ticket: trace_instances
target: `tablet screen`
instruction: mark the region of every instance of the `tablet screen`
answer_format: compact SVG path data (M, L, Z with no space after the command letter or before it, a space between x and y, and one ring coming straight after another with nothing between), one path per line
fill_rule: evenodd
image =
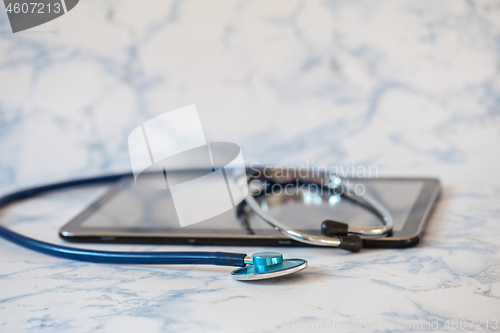
M132 178L127 178L115 187L107 194L78 217L80 230L114 229L118 231L131 230L149 233L161 231L176 234L211 234L218 233L239 235L248 233L248 226L243 225L236 213L236 208L205 221L184 227L180 226L170 192L166 190L154 190L141 188L135 184ZM334 195L323 197L317 196L313 193L307 194L299 201L288 201L283 204L275 205L268 205L265 198L261 202L261 207L274 217L292 228L315 234L319 234L321 222L327 219L339 221L358 226L381 226L380 218L367 209L342 196ZM362 184L365 191L377 199L388 208L394 218L394 230L399 231L403 229L410 213L423 189L424 181L417 179L382 179L374 178L352 180L354 184ZM248 218L249 226L255 234L273 235L277 232L255 215Z

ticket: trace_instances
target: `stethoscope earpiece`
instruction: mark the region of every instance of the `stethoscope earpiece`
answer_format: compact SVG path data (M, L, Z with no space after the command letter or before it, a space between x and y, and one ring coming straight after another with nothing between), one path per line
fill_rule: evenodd
M346 236L348 233L348 224L331 220L326 220L322 223L321 227L321 231L322 235L330 237L335 236Z
M354 235L348 235L349 230L347 229L349 228L348 224L331 220L325 220L321 226L321 231L322 235L329 237L333 237L338 236L341 240L339 248L347 250L353 252L359 252L362 247L362 240L360 236Z
M361 237L356 235L348 235L346 236L340 236L341 242L339 248L352 252L358 252L362 249L362 245L363 241Z

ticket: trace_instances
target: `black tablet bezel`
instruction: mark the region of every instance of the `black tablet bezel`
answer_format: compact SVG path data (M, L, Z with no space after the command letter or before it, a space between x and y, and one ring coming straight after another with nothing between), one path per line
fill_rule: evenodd
M92 243L152 244L179 245L209 245L232 246L311 246L290 239L283 235L265 235L259 234L253 235L243 234L240 230L236 232L230 229L226 230L220 230L218 234L197 233L193 229L190 234L182 233L182 229L175 230L158 228L150 228L146 229L138 228L85 228L79 227L86 219L121 190L127 180L121 180L103 195L59 230L60 238L71 242ZM423 187L401 231L395 231L391 237L375 238L363 238L363 244L364 248L403 248L413 246L418 243L440 190L440 181L432 178L375 178L378 180L419 181L423 182Z

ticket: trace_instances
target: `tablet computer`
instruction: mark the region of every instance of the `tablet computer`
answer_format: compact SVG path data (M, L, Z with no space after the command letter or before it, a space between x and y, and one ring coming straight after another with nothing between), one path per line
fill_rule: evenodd
M241 246L309 246L290 239L274 229L256 215L247 213L242 216L242 206L237 207L204 221L184 227L180 226L169 190L159 190L145 189L136 185L132 177L126 177L111 186L107 192L60 229L60 238L73 242L152 244L222 245ZM402 248L416 245L421 237L433 206L437 199L440 189L439 180L430 178L349 178L350 183L362 185L364 190L384 204L392 214L394 221L394 230L390 236L378 238L363 237L363 246L369 248ZM306 191L299 196L295 195L280 199L278 204L268 204L277 201L273 193L259 198L260 205L273 216L290 227L307 233L320 235L320 228L323 220L334 220L358 226L381 226L381 220L372 212L343 196L331 195L316 196Z

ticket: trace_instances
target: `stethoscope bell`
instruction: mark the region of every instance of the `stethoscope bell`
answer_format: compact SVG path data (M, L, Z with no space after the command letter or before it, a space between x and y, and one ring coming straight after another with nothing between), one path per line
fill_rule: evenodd
M250 265L248 266L234 270L231 274L236 280L259 280L279 277L291 274L299 271L307 267L307 261L302 259L288 259L284 260L282 254L278 252L260 252L252 255L252 257L245 257L245 263Z

